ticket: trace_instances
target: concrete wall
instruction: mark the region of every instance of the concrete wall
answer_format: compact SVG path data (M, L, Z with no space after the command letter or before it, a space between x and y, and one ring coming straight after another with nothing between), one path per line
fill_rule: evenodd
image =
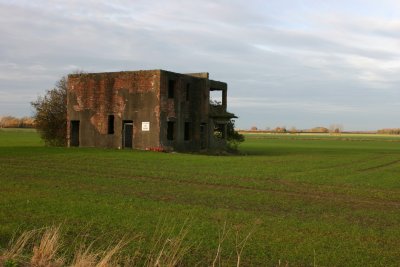
M208 73L201 73L181 74L165 71L161 71L160 94L160 126L160 138L162 146L172 150L183 151L198 151L204 148L224 148L226 144L225 140L217 139L214 138L214 118L210 117L210 88L221 91L223 102L221 106L221 111L223 115L226 110L226 100L227 84L222 82L214 81L208 79ZM167 135L168 121L174 121L174 140L168 140ZM168 87L171 80L175 82L175 93L173 98L168 98ZM184 140L185 122L190 122L190 140ZM189 89L189 100L185 97ZM201 125L203 125L203 135Z
M69 75L68 84L68 140L69 142L70 124L71 120L80 120L80 146L85 147L97 147L120 148L122 145L122 133L123 121L132 121L134 126L133 133L133 148L146 149L160 146L160 111L159 107L160 95L160 71L144 71ZM108 134L108 115L114 115L114 134ZM142 122L150 122L150 131L142 131Z
M155 70L151 71L140 71L105 73L79 74L69 75L67 100L68 104L68 144L71 144L71 121L79 121L79 146L86 147L96 147L119 148L123 147L123 121L133 121L133 148L142 149L162 148L167 150L188 151L198 151L202 149L221 147L225 147L225 140L214 139L214 126L217 120L219 124L226 118L219 116L226 114L226 99L227 87L226 83L210 80L208 73L181 74L162 70ZM223 100L221 106L210 108L210 89L221 91ZM114 115L114 133L109 133L109 115ZM173 139L169 141L168 134L168 122L173 122ZM150 131L142 131L142 122L150 123ZM173 98L169 88L173 84Z
M161 123L160 132L160 136L161 144L169 149L181 151L197 151L201 149L200 130L200 126L202 122L208 125L209 94L208 85L208 79L204 77L206 74L181 74L165 71L161 71L160 95L161 105L160 119ZM175 135L172 141L167 139L167 125L168 121L173 121L175 125L174 131ZM168 93L169 81L173 80L175 84L175 91L174 98L169 98ZM190 123L190 140L184 140L185 122ZM207 133L206 137L208 142L209 134ZM189 93L189 97L187 99L187 93Z

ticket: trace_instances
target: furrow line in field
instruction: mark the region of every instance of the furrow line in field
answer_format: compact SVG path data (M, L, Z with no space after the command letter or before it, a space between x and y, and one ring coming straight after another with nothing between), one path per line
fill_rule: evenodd
M317 168L315 169L320 170L324 170L335 169L340 167L344 167L353 166L356 164L360 163L364 163L371 162L375 160L381 159L388 156L376 156L372 157L369 157L365 159L354 160L349 162L338 164L330 166Z
M386 167L393 165L394 165L400 162L400 160L394 160L396 161L391 161L387 163L378 165L375 166L362 169L357 170L361 172L367 171L374 170Z
M290 196L315 200L328 200L338 202L348 203L353 204L359 204L368 205L369 208L372 205L376 205L388 207L393 208L400 208L400 202L392 201L385 201L374 199L361 199L352 197L348 195L342 194L335 194L323 192L319 193L308 191L287 191L278 189L268 188L257 188L239 185L217 184L212 183L202 182L183 180L178 180L165 178L151 177L138 176L130 178L139 179L148 179L167 182L178 184L185 184L190 185L201 186L210 188L227 189L242 190L246 190L256 192L261 192L272 193Z
M142 180L152 180L178 184L185 184L195 186L199 186L211 188L225 189L244 190L256 192L266 192L296 197L316 200L321 199L339 202L355 203L373 205L386 206L400 208L400 201L387 200L389 201L378 199L363 199L352 196L348 194L329 192L323 191L319 193L314 192L319 189L308 184L294 183L290 186L291 191L273 188L256 188L254 187L236 184L228 184L214 183L190 180L153 176L148 176L132 175L125 173L121 173L117 175L113 172L109 173L100 172L96 173L91 172L91 175L95 175L101 177L120 178ZM281 180L274 180L268 179L269 183L263 185L272 186L275 184L280 184ZM69 169L66 173L72 173L77 174L80 172ZM400 160L390 163L392 164L400 162Z

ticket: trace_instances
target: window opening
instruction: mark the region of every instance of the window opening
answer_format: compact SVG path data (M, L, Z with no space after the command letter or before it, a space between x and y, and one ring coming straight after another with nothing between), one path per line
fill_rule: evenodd
M190 99L190 84L187 84L186 87L186 101L189 101Z
M223 104L223 95L222 97L223 91L220 90L210 89L210 104L215 106L219 106Z
M175 81L173 80L169 80L168 87L168 98L174 98L175 85Z
M219 139L225 139L225 130L226 124L216 124L214 128L214 136Z
M114 134L114 115L109 115L108 118L108 134Z
M200 145L201 149L205 149L207 145L207 124L205 123L201 123L200 128Z
M189 141L191 138L191 133L190 129L191 130L190 126L191 126L190 122L185 122L184 127L184 139L185 141Z
M174 124L176 124L172 121L168 121L167 124L167 140L171 140L170 141L174 140Z

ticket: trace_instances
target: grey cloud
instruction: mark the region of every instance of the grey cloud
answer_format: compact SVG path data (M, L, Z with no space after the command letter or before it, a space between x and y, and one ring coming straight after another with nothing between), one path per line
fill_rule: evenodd
M308 5L317 8L323 13L319 16L312 15L309 8L288 5L293 1L256 1L247 3L239 1L153 1L151 5L146 1L29 1L6 2L0 0L0 32L5 38L0 39L0 114L5 113L13 102L20 109L24 102L27 108L29 100L53 86L55 81L67 73L79 69L93 72L160 68L180 72L210 71L211 78L228 82L230 90L231 109L241 117L236 125L265 124L273 117L275 123L286 121L299 127L303 124L321 123L324 119L330 123L338 122L342 119L360 129L373 127L362 118L364 114L377 121L379 117L367 112L399 98L400 94L397 89L399 82L398 73L400 67L397 63L400 53L395 49L397 41L392 38L386 44L380 38L384 35L396 34L396 23L388 27L368 29L375 21L354 14L354 19L342 19L348 24L335 20L326 20L323 16L327 8L315 1L306 1ZM388 122L398 120L391 113L397 106L389 104L390 109L380 108L388 112ZM249 99L273 99L263 103ZM328 8L338 8L335 12L340 12L339 3ZM11 94L19 94L25 97L15 98Z

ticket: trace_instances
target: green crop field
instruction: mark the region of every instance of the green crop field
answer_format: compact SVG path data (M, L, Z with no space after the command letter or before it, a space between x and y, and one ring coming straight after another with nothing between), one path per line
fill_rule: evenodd
M400 266L400 138L392 136L354 135L333 136L252 134L246 136L246 140L240 147L242 155L222 156L83 148L54 148L44 147L35 131L0 131L0 248L4 248L15 233L41 227L61 224L66 252L74 250L74 242L80 238L99 246L110 243L124 236L140 236L140 240L132 242L126 249L140 245L144 251L151 249L148 241L162 228L176 234L183 226L188 232L184 242L191 248L182 261L185 266L210 265L216 254L220 236L225 224L228 232L222 244L222 260L228 265L236 262L236 239L243 240L247 234L251 233L242 253L242 266L275 266L279 264L293 266Z

